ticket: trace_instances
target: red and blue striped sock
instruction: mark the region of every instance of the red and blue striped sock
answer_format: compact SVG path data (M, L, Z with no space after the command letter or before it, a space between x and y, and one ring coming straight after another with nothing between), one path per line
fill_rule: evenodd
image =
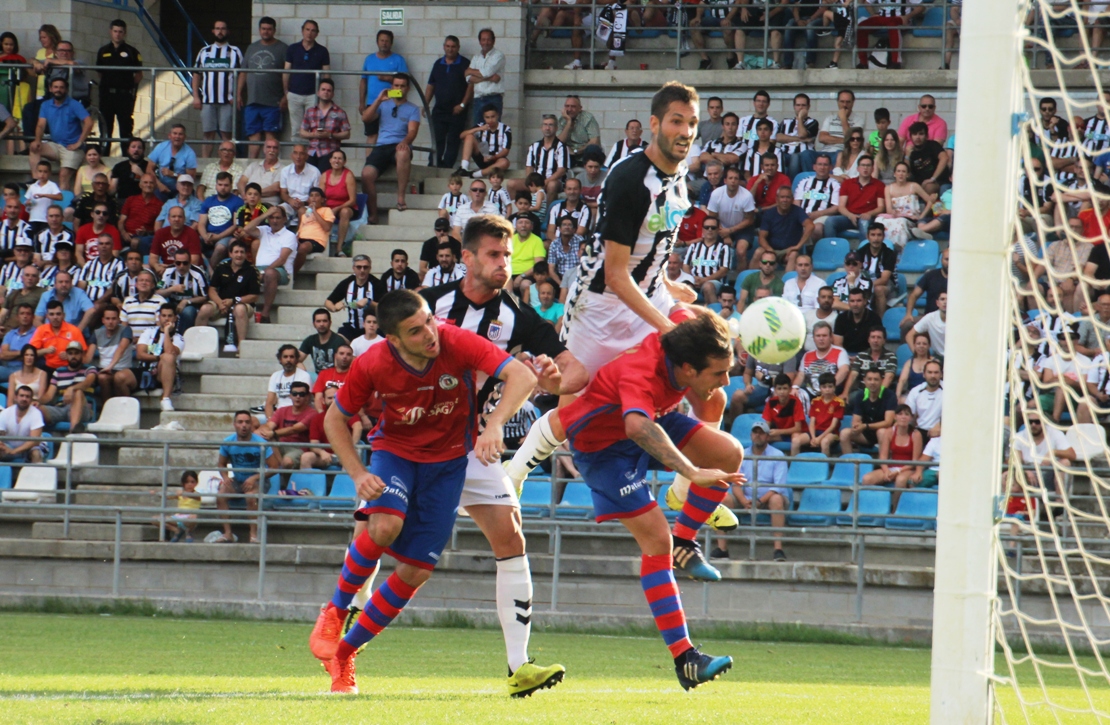
M693 647L689 637L684 614L676 581L673 574L673 557L669 555L642 555L641 560L641 583L657 627L673 657L678 657Z
M348 657L380 633L384 628L388 626L415 594L417 588L406 583L394 572L373 594L365 610L362 611L356 623L352 626L339 645L336 656L341 659Z
M347 552L343 568L339 578L335 592L331 601L332 605L341 610L349 609L352 599L362 586L375 570L384 548L373 541L367 531L363 530L360 535L353 540Z
M692 541L696 540L697 532L715 510L722 501L727 493L727 489L716 486L706 487L691 483L688 490L686 500L673 528L672 532L675 537Z

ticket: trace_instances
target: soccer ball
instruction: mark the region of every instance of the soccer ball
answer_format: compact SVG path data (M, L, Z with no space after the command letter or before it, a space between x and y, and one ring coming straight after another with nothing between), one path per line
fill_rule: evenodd
M768 364L782 363L797 354L805 341L806 329L805 321L802 313L796 305L780 297L768 297L756 301L745 309L739 322L739 336L746 350L757 359Z

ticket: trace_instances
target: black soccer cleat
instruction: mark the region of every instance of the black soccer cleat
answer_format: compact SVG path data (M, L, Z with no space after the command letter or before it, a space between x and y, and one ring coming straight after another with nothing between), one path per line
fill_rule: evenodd
M715 657L701 653L695 648L691 648L675 660L675 668L677 677L681 686L688 691L710 681L717 679L732 667L733 661L730 656Z
M685 573L689 578L697 581L718 582L722 578L720 572L706 561L697 542L676 537L672 537L673 541L672 555L675 568Z

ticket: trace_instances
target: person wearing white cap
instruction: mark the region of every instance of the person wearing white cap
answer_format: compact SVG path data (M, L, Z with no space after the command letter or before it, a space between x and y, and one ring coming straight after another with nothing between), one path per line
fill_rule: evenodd
M156 232L168 223L168 215L171 208L180 207L184 210L186 224L195 228L202 212L202 201L194 197L195 178L188 174L182 174L177 179L176 186L177 192L175 197L163 204L162 210L156 218L154 227Z

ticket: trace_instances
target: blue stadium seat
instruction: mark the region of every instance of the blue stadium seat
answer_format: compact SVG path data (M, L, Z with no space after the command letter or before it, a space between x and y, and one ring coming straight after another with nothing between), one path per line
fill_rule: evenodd
M808 178L816 177L816 173L813 171L803 171L795 176L793 181L792 188L796 196L797 194L797 190L802 181Z
M8 466L0 467L0 489L8 489L12 488L12 467Z
M553 39L568 39L572 37L572 32L570 29L562 28L550 29L549 37Z
M889 340L898 340L901 336L899 324L906 312L906 307L890 307L884 314L882 320Z
M676 520L680 512L675 511L667 506L664 502L668 491L671 484L668 483L660 487L657 497L660 507L668 521L672 522Z
M532 518L547 518L550 513L550 507L552 495L552 487L550 479L529 477L524 483L520 500L522 516Z
M939 5L934 5L926 10L921 22L922 27L915 27L912 34L916 37L933 38L939 38L943 36L946 23L945 12L944 8Z
M627 38L635 38L654 39L660 37L664 32L664 30L659 28L645 27L638 28L627 28Z
M916 517L907 519L888 518L885 522L885 527L889 529L910 530L918 530L923 531L936 529L937 503L937 495L933 493L918 492L910 491L902 494L894 513L898 515Z
M833 286L836 281L843 278L847 276L847 273L844 271L837 271L832 273L825 277L826 284L829 286Z
M798 276L796 271L791 271L785 273L782 277L782 281L785 282L794 279Z
M860 527L883 527L887 517L890 513L891 503L891 491L884 488L868 488L860 490L858 494L860 503L858 523ZM836 523L842 526L852 526L852 513L855 507L855 498L853 496L845 510L845 515L837 516Z
M664 470L654 470L652 473L656 482L663 484L671 483L675 480L676 474L674 471Z
M751 274L755 274L759 272L759 270L743 270L738 273L735 281L734 286L738 291L744 279Z
M357 505L358 498L355 486L351 477L345 474L340 474L334 477L330 490L325 497L319 498L318 503L320 510L337 509L353 511Z
M874 464L869 462L873 459L870 455L862 453L853 453L840 456L839 462L834 465L832 474L828 480L828 484L848 487L852 487L857 466L850 461L864 461L858 465L860 481L868 473L874 470Z
M309 491L312 495L282 496L268 502L274 508L308 508L326 495L327 489L326 476L321 472L298 472L291 475L289 487L301 491ZM267 495L277 495L280 483L276 488L272 483Z
M749 448L751 444L750 430L753 423L758 420L762 420L761 414L743 414L736 417L733 422L731 429L731 435L739 441L744 448Z
M715 312L720 313L721 309L721 304L718 302L707 305L707 308Z
M364 193L356 194L356 203L352 218L354 220L360 219L366 207L368 199L368 195Z
M922 273L939 265L940 251L938 243L933 240L915 240L907 243L897 264L897 271L904 273Z
M75 196L74 192L66 190L62 190L62 198L60 202L60 206L64 209L73 205L73 203Z
M828 237L820 240L816 243L813 253L813 265L815 270L825 271L838 269L842 264L845 255L852 249L847 239L836 237Z
M556 518L579 519L589 519L594 517L592 495L588 486L583 482L571 482L567 484L562 499L556 508Z
M734 392L743 388L744 384L743 377L738 375L730 377L729 384L724 387L724 393L726 397L726 409L728 409L731 405L732 396Z
M787 521L790 526L831 526L835 516L841 512L841 491L834 489L805 489L803 493L796 513L788 515Z
M828 479L829 473L828 463L823 460L797 460L790 463L786 482L787 486L794 486L823 483ZM824 459L823 453L803 453L799 454L798 459Z
M898 373L896 379L900 374L901 370L904 365L913 355L911 348L907 344L903 343L898 348L896 353L898 369Z

